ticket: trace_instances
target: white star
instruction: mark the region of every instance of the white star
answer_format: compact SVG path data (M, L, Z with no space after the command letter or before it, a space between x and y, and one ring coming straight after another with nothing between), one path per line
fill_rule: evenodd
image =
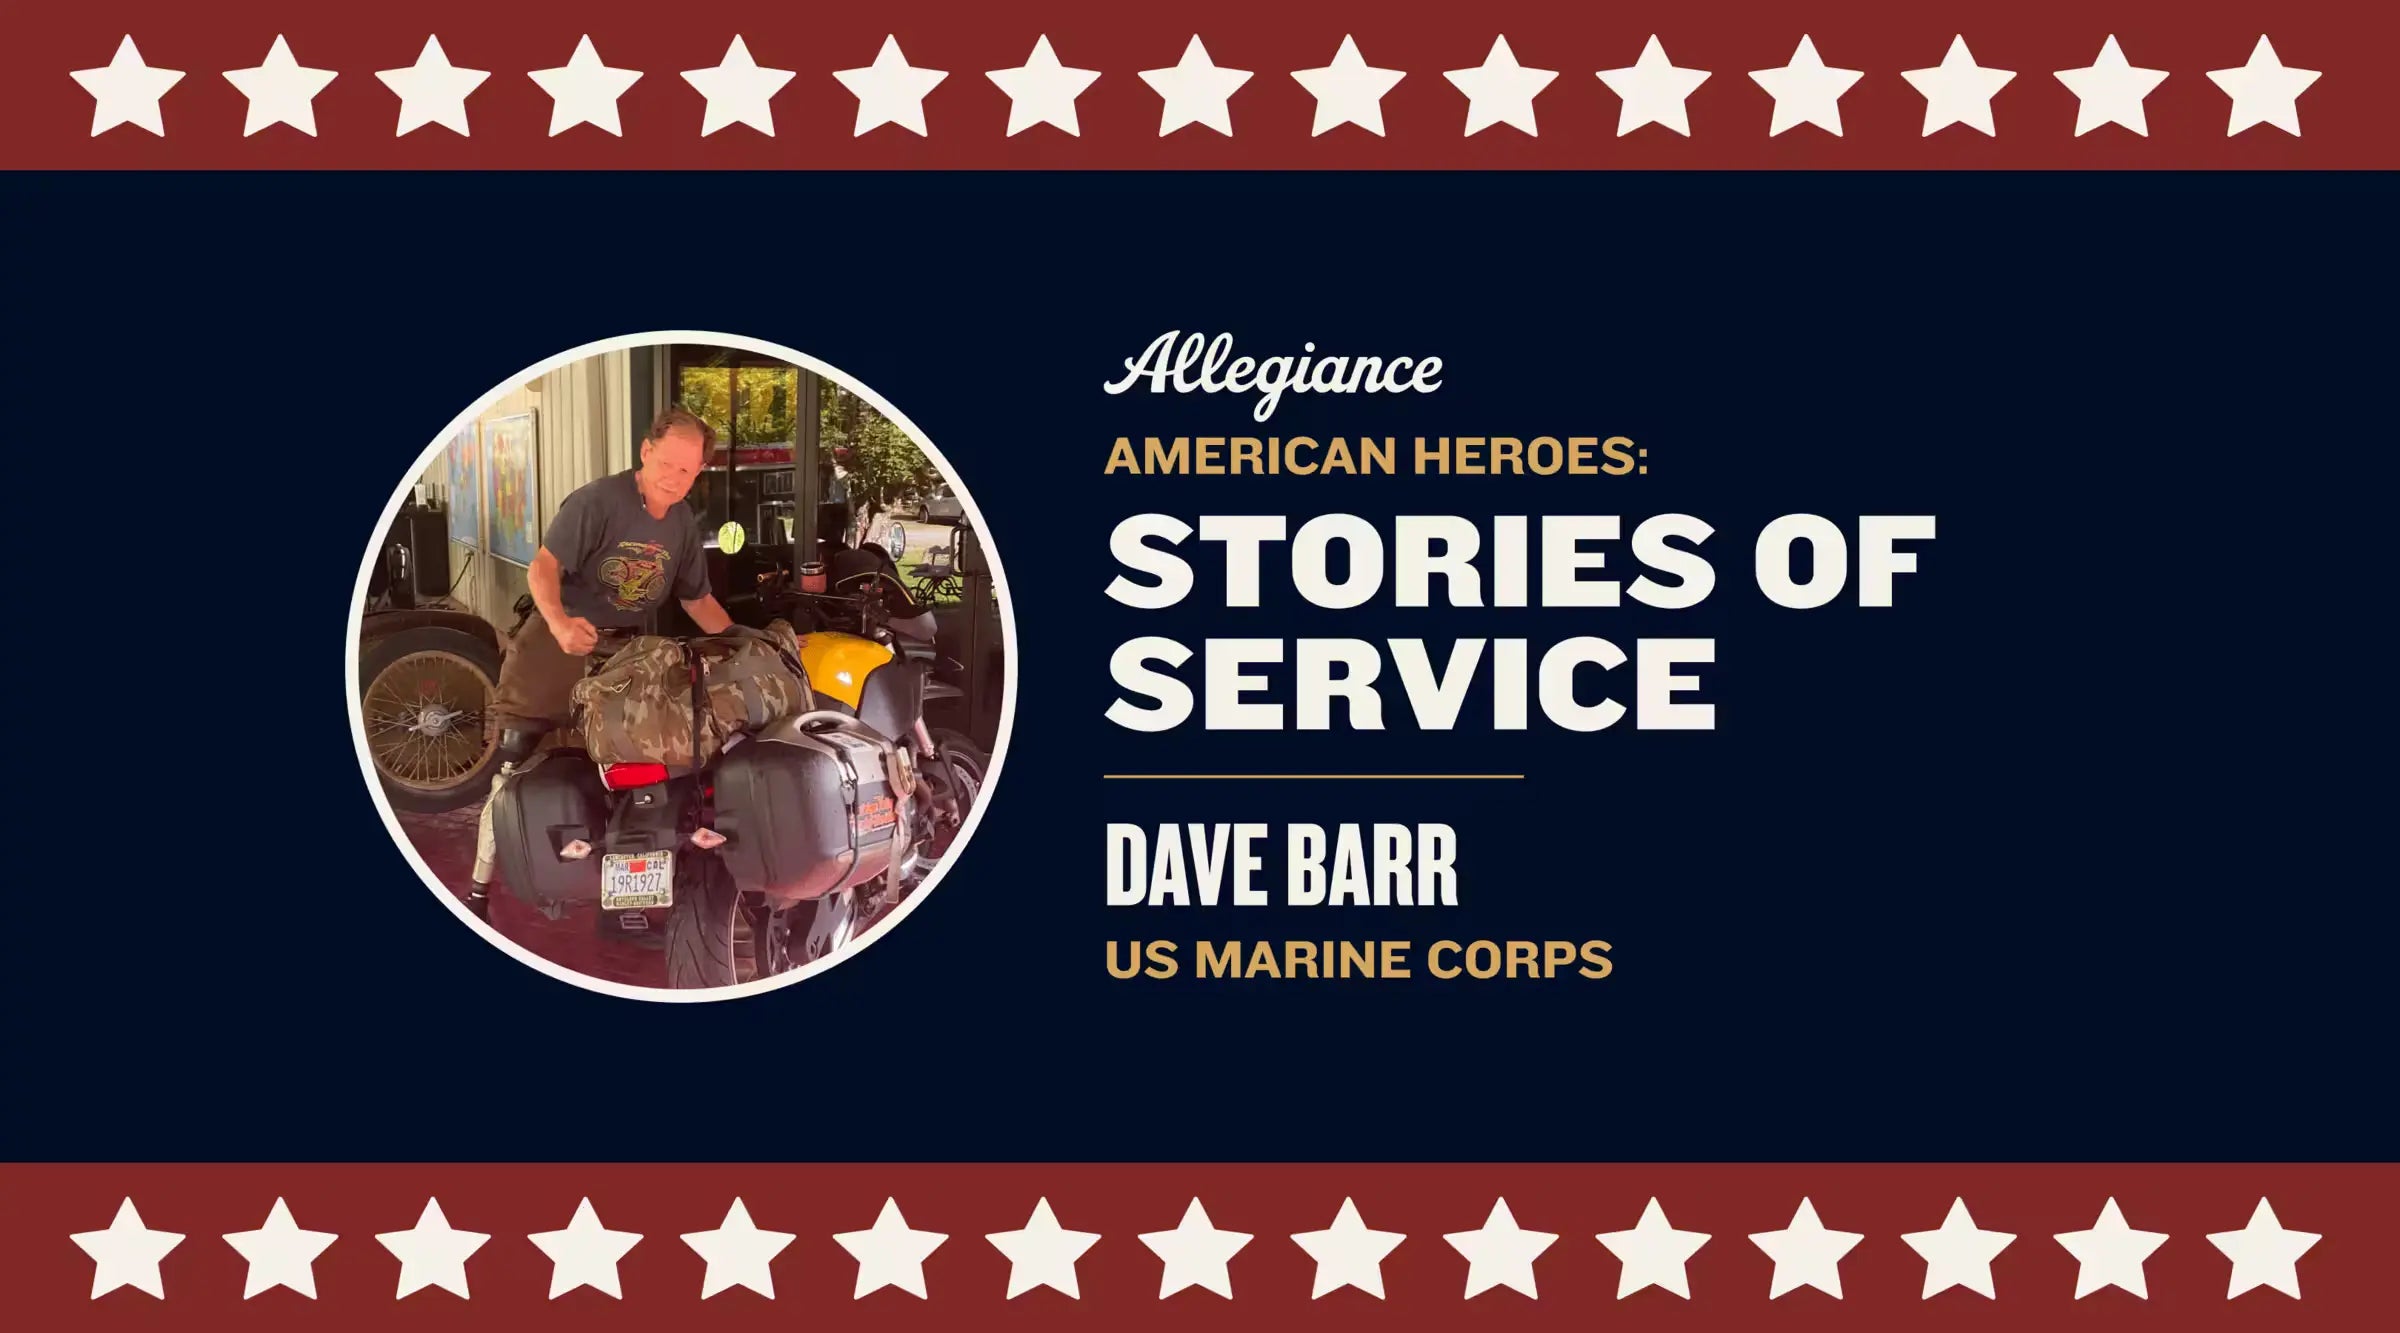
M700 1299L705 1300L734 1286L747 1287L770 1299L775 1298L770 1264L795 1238L795 1234L757 1229L743 1201L737 1196L718 1229L682 1234L681 1239L707 1262Z
M640 71L613 68L603 63L588 33L581 37L566 66L529 72L529 77L554 99L548 134L553 137L578 124L588 123L612 135L622 136L616 101L644 75Z
M1556 1234L1521 1230L1504 1198L1497 1199L1482 1229L1445 1234L1445 1240L1470 1262L1464 1296L1467 1300L1503 1284L1531 1298L1538 1298L1532 1263L1557 1239Z
M1316 99L1312 138L1346 123L1355 124L1379 136L1385 134L1379 100L1405 77L1404 72L1368 66L1352 36L1346 34L1332 61L1326 66L1292 72L1292 76Z
M987 71L987 77L1007 94L1012 102L1006 133L1009 138L1032 126L1047 122L1079 138L1079 130L1074 100L1100 76L1099 71L1062 66L1045 34L1039 37L1026 62L1015 68Z
M1781 68L1752 71L1749 76L1775 99L1769 137L1777 136L1799 124L1814 123L1837 137L1843 134L1837 105L1840 98L1862 77L1862 71L1825 67L1810 37L1804 34L1789 62Z
M163 1282L159 1269L160 1261L184 1239L182 1234L148 1229L130 1198L124 1198L108 1229L73 1234L71 1240L96 1262L90 1298L95 1299L121 1286L130 1286L164 1300Z
M1100 1234L1062 1229L1045 1197L1039 1200L1023 1229L986 1234L986 1239L1011 1262L1007 1298L1012 1299L1026 1291L1046 1285L1079 1300L1075 1264L1100 1238Z
M2108 1198L2092 1229L2056 1234L2053 1238L2080 1263L2075 1295L2077 1299L2108 1286L2116 1285L2138 1297L2147 1299L2144 1263L2168 1238L2165 1233L2133 1230L2128 1225L2114 1197Z
M243 134L247 137L280 122L313 137L316 133L312 99L336 78L336 71L299 66L285 38L279 33L260 66L224 72L224 77L245 95L248 105Z
M396 138L422 126L438 123L465 137L470 134L464 100L489 77L488 72L452 66L436 36L430 36L413 67L378 71L376 77L402 99Z
M2322 72L2283 66L2267 37L2262 35L2244 67L2209 71L2207 76L2233 100L2227 133L2229 138L2256 124L2271 124L2295 136L2301 135L2296 104L2297 98L2318 80Z
M1927 1262L1927 1270L1922 1295L1925 1300L1953 1285L1964 1286L1988 1298L1996 1299L1989 1263L2015 1239L2014 1234L1979 1230L1962 1199L1955 1199L1939 1230L1903 1234L1902 1239Z
M927 1296L922 1266L925 1259L948 1238L945 1234L910 1229L894 1199L888 1197L871 1229L836 1234L834 1238L860 1265L853 1291L856 1300L884 1286L896 1286L922 1299Z
M489 1235L452 1229L436 1198L430 1198L413 1229L377 1234L377 1240L402 1263L395 1300L430 1286L438 1286L464 1299L470 1296L464 1263L489 1239Z
M244 1300L277 1286L285 1286L313 1300L316 1295L312 1264L337 1238L335 1233L303 1230L297 1226L283 1198L278 1197L260 1229L224 1234L223 1239L248 1262Z
M640 1234L605 1229L587 1196L581 1200L568 1226L563 1230L531 1234L527 1238L554 1263L549 1295L552 1300L580 1286L589 1286L611 1297L622 1299L616 1264L643 1238Z
M922 100L947 77L947 72L909 66L896 37L888 34L872 65L835 72L834 77L859 100L854 127L855 138L885 123L895 124L925 137L927 132Z
M1555 79L1557 72L1520 66L1504 35L1497 37L1484 63L1478 67L1446 71L1444 77L1470 99L1464 135L1470 136L1494 124L1506 123L1538 138L1533 100Z
M1291 1239L1316 1262L1312 1300L1344 1286L1354 1286L1381 1300L1384 1295L1379 1263L1406 1238L1403 1233L1367 1229L1352 1199L1346 1197L1329 1229L1292 1234Z
M119 124L133 124L163 138L165 131L158 101L185 76L183 72L147 66L130 35L125 35L108 66L73 71L71 77L96 99L91 134L94 138Z
M1771 1301L1802 1286L1813 1286L1839 1300L1842 1296L1838 1263L1862 1240L1864 1234L1830 1230L1823 1227L1810 1199L1804 1197L1786 1229L1752 1234L1748 1238L1776 1263L1770 1286Z
M1926 99L1927 105L1921 138L1953 124L1963 124L1996 138L1991 99L2014 78L2015 72L1978 66L1962 35L1956 35L1939 66L1906 71L1901 76Z
M1163 137L1186 125L1200 124L1231 137L1232 132L1228 102L1231 95L1249 80L1253 72L1216 66L1198 36L1194 34L1177 66L1140 71L1138 76L1164 99L1159 135Z
M2297 1261L2321 1239L2320 1234L2285 1230L2268 1202L2263 1196L2243 1230L2208 1234L2210 1243L2233 1262L2227 1300L2259 1286L2267 1286L2299 1300L2301 1293L2296 1269Z
M1651 1198L1633 1230L1599 1234L1596 1238L1622 1262L1617 1298L1621 1300L1647 1286L1656 1285L1685 1299L1691 1298L1684 1263L1710 1239L1710 1235L1673 1229L1656 1198Z
M1686 98L1710 77L1710 72L1676 67L1670 62L1657 35L1650 36L1634 66L1598 72L1598 76L1622 101L1617 133L1619 138L1646 124L1656 123L1688 137L1690 133L1684 102Z
M2168 77L2167 72L2130 66L2113 34L2107 37L2092 66L2054 72L2056 77L2076 95L2080 102L2075 133L2078 138L2096 127L2113 122L2147 137L2143 100Z
M1176 1229L1140 1234L1141 1242L1163 1261L1160 1295L1161 1300L1187 1287L1198 1286L1230 1299L1232 1294L1228 1263L1252 1238L1251 1234L1216 1229L1200 1201L1194 1197Z
M736 33L718 66L681 72L684 79L706 99L702 137L706 137L731 124L746 124L771 138L775 134L770 101L794 76L794 71L757 66L742 36Z

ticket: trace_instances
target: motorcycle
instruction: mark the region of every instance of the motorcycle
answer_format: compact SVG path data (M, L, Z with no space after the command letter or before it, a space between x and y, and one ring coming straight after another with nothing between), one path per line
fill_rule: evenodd
M799 652L784 659L800 673L806 706L778 718L755 717L706 762L684 772L650 762L595 763L588 750L564 744L541 752L504 776L493 798L494 835L505 883L535 905L590 901L605 912L668 909L664 943L669 986L700 989L777 976L831 956L861 936L916 890L955 840L984 782L988 759L963 737L925 726L929 663L867 636L828 631L797 638ZM736 627L722 635L667 639L691 660L744 638L780 641L774 632ZM594 654L591 674L603 672L614 651Z
M931 606L918 601L891 561L886 559L833 580L829 591L811 593L780 583L762 590L759 602L784 623L810 626L802 641L828 644L862 638L879 645L895 657L923 665L925 675L922 712L953 704L964 710L966 691L938 677L942 669L963 677L969 664L940 656L937 644L937 623ZM921 751L930 758L939 749L965 756L979 773L988 760L966 735L953 729L935 728L925 735L921 715L917 725Z

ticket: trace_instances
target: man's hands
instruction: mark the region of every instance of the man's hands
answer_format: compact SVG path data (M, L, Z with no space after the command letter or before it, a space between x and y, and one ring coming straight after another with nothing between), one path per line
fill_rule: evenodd
M568 613L562 603L562 572L558 559L544 546L538 549L528 572L528 588L554 641L567 654L577 656L587 655L597 646L598 630L588 619Z
M679 603L703 634L720 634L732 625L732 619L711 592L699 599Z
M588 619L578 616L567 616L547 622L553 637L561 649L569 655L580 656L589 654L596 646L599 632Z

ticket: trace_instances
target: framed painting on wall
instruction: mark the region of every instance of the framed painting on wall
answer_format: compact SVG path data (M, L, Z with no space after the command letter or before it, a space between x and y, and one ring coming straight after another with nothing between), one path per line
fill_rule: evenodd
M489 503L491 552L494 558L529 567L541 541L536 478L536 416L530 412L496 419L486 424L484 434Z
M481 504L484 482L483 457L478 423L470 423L452 437L445 451L446 466L445 487L449 539L472 548L482 547Z

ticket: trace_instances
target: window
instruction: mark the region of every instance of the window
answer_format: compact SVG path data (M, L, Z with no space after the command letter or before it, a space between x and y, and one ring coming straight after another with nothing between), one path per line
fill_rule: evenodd
M822 490L831 507L838 502L844 519L855 527L870 523L872 516L921 511L926 495L943 479L908 434L862 399L828 380L821 382L818 397Z
M716 433L717 444L708 466L687 498L712 549L718 529L729 520L742 524L747 545L789 548L805 536L794 487L794 465L803 446L804 424L798 409L813 378L797 367L731 349L678 346L669 360L676 401L706 421Z

